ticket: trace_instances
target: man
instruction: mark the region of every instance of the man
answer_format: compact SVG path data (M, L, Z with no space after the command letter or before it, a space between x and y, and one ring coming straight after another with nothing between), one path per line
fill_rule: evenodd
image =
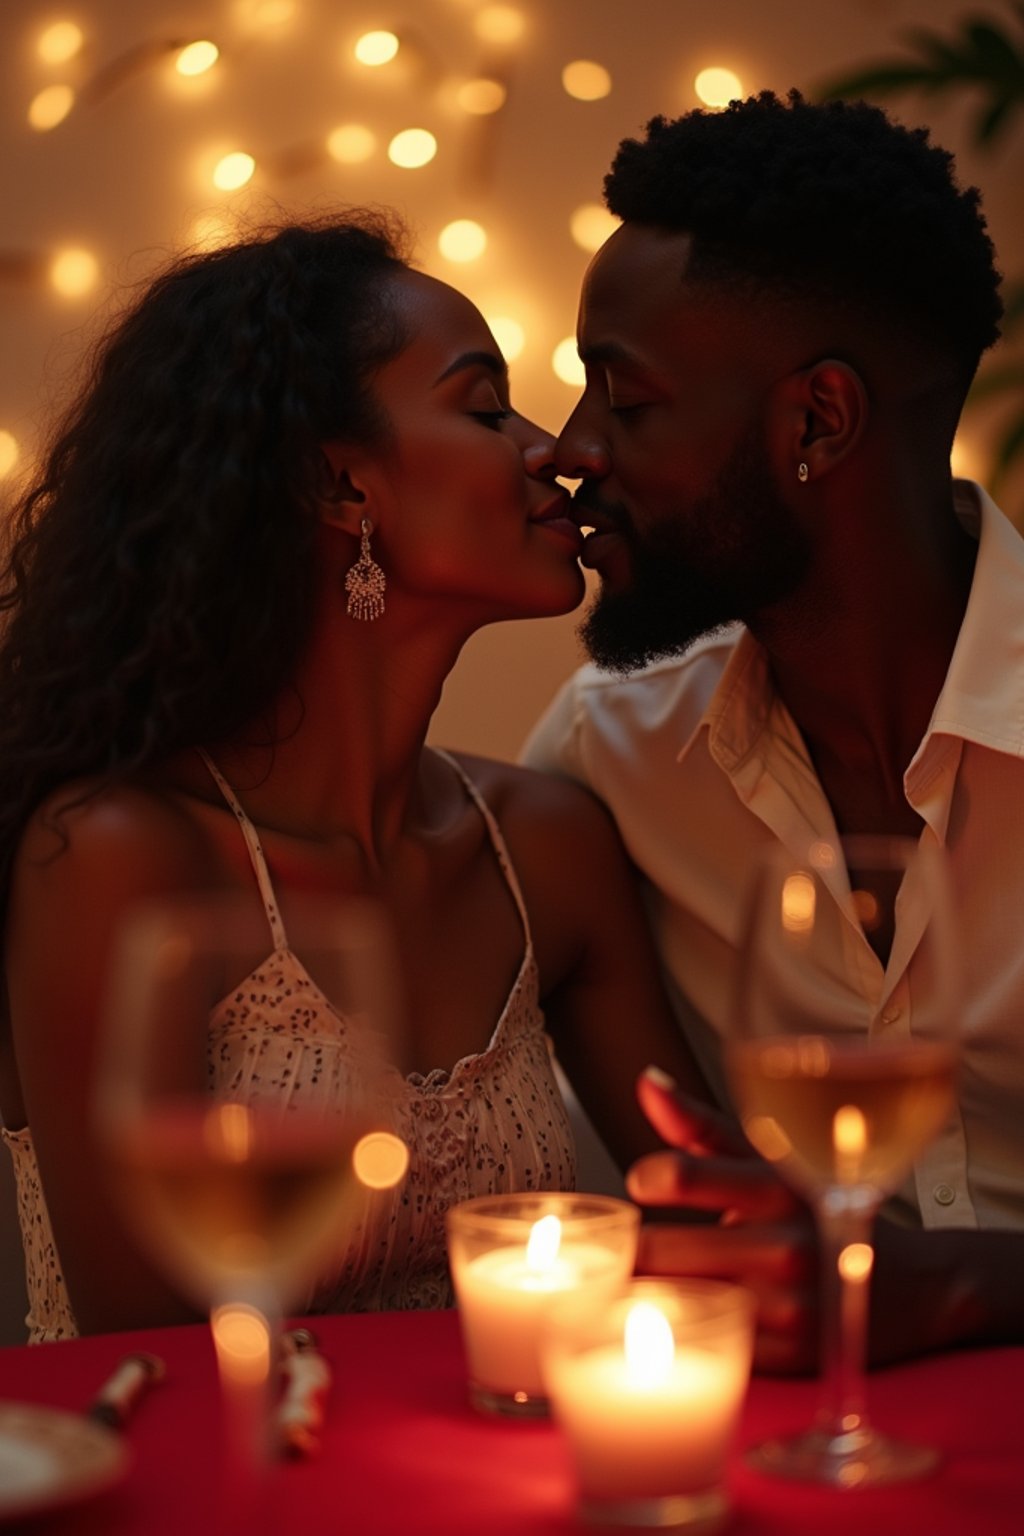
M583 285L578 335L587 386L557 445L559 473L582 481L575 501L600 592L580 631L593 659L564 689L528 744L527 761L583 780L610 806L649 890L651 916L679 1010L708 1079L724 1101L718 1044L726 1030L743 895L755 849L776 838L794 848L852 832L898 834L945 845L954 878L967 993L958 1120L921 1158L910 1200L880 1224L873 1292L873 1358L892 1358L961 1341L1024 1339L1019 1279L1024 1240L1024 540L980 489L949 479L952 436L980 356L998 337L999 281L976 190L956 187L950 155L864 103L819 106L765 94L714 113L651 121L644 140L623 142L605 186L609 206L624 222L594 258ZM648 1227L641 1260L650 1270L734 1274L754 1285L761 1299L758 1360L764 1368L803 1369L814 1360L815 1292L810 1227L771 1171L725 1125L653 1075L639 1089L649 1115L676 1152L655 1155L632 1170L630 1191L645 1204L727 1211L717 1225ZM913 960L873 999L897 1034L914 1029Z

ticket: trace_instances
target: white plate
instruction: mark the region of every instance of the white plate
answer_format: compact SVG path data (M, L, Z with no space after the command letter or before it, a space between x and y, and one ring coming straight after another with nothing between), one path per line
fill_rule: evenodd
M0 1401L0 1521L4 1522L83 1500L112 1485L123 1476L131 1459L123 1440L112 1430L81 1415L40 1406Z

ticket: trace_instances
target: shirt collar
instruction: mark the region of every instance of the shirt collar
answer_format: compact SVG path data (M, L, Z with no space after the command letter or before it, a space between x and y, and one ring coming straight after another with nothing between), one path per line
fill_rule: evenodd
M958 479L953 485L955 513L965 530L978 540L979 548L966 610L945 682L924 738L911 766L919 765L935 736L956 736L1019 756L1024 755L1024 539L984 490L973 482ZM711 754L726 768L735 767L754 747L777 700L765 651L748 630L738 626L736 643L721 677L697 725L679 751L677 761L684 761L701 733L707 730Z
M972 482L954 481L954 509L965 530L978 540L979 547L968 603L947 674L915 762L920 758L936 735L954 736L1018 756L1024 756L1024 538L983 489Z

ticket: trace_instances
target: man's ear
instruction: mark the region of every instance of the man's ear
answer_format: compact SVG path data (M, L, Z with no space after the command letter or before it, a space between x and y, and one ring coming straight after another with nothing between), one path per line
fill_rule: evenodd
M867 390L860 374L847 362L827 357L793 373L781 382L777 418L776 445L784 475L798 476L803 481L812 481L827 473L847 458L859 443L867 423L870 407Z
M359 534L362 520L367 510L367 491L360 466L360 456L352 445L337 441L321 443L318 485L320 504L320 521L350 533Z

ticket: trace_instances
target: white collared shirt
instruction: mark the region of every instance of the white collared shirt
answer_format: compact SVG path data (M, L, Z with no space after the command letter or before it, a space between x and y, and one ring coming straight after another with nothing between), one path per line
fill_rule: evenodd
M649 883L650 912L677 1010L710 1083L725 1099L718 1045L728 1026L743 893L754 847L775 837L795 848L837 834L832 813L797 726L774 691L765 653L747 630L734 628L625 679L585 666L566 684L526 744L525 762L580 779L611 807L630 855ZM921 1157L892 1214L930 1226L1024 1229L1024 539L979 486L955 482L956 515L980 542L969 602L946 678L926 733L904 775L904 793L932 836L945 846L952 872L966 982L958 1117ZM913 958L850 980L868 992L872 1013L896 1038L913 1030Z

